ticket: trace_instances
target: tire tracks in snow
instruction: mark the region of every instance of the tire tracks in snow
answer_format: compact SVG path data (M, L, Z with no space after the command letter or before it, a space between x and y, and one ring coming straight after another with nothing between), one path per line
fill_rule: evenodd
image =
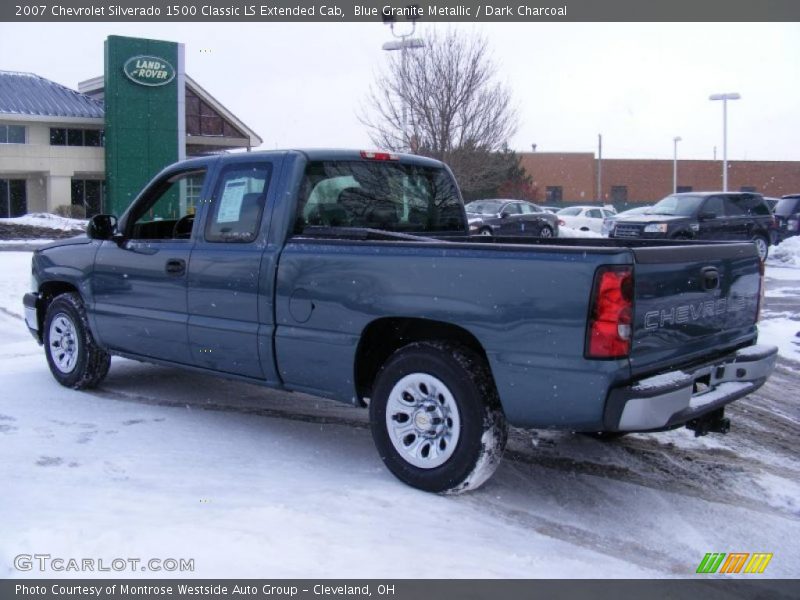
M650 435L646 438L629 437L617 442L592 442L583 452L591 452L593 447L602 448L604 457L610 455L610 462L599 462L586 456L576 456L563 453L559 450L560 445L568 452L573 445L566 439L563 444L549 442L529 451L531 431L512 429L504 459L519 465L546 468L569 475L578 474L604 478L658 490L681 494L711 502L741 507L760 513L798 518L796 514L785 508L764 504L763 500L737 493L736 479L748 476L755 465L751 458L743 458L731 450L723 448L689 448L677 446L672 442L660 442ZM99 388L85 393L106 399L189 410L203 410L256 416L323 425L337 425L369 431L369 422L365 417L355 418L333 414L313 414L297 406L285 409L264 406L238 405L209 401L195 403ZM758 461L756 469L781 477L796 480L800 479L800 472ZM258 394L246 394L244 399L258 402ZM342 405L340 412L353 410Z

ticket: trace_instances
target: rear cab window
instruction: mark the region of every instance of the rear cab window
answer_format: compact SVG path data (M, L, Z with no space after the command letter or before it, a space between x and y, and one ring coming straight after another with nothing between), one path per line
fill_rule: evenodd
M301 186L294 229L295 235L311 231L315 228L344 227L368 228L407 233L465 233L467 228L465 213L453 179L447 169L388 161L331 160L308 162Z

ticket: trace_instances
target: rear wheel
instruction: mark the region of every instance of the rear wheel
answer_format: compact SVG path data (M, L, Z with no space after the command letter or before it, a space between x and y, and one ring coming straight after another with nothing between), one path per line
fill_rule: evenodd
M486 236L492 236L493 234L491 228L485 227L486 228L482 228L479 232L479 235Z
M110 365L110 355L96 344L90 330L83 302L77 293L66 293L58 296L49 304L46 312L43 332L45 352L49 367L55 379L64 386L76 389L94 388L106 376Z
M767 259L769 248L769 244L766 238L759 235L755 235L752 239L756 246L760 260L763 262Z
M396 477L413 487L432 492L458 493L478 488L494 473L501 459L507 439L507 426L489 369L482 358L464 346L443 342L421 342L408 345L393 354L379 372L370 404L370 417L373 439L383 462Z
M553 236L553 231L548 225L544 225L541 230L539 234L540 239L541 238L552 238Z

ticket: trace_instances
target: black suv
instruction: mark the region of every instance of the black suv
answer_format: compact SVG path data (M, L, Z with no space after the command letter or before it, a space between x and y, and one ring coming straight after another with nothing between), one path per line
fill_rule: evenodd
M774 213L778 229L778 239L782 240L795 235L800 235L800 194L785 195L778 202L774 209Z
M766 260L769 245L776 227L773 216L762 196L754 193L720 192L693 192L669 195L656 204L645 214L618 218L609 237L627 239L652 238L714 240L751 240L756 243L761 260Z

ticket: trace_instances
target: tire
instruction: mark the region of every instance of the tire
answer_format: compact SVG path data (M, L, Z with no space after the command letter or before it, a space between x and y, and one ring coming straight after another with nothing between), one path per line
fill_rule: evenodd
M482 228L479 232L479 235L483 236L487 236L491 237L493 234L491 228L485 227L486 228Z
M481 357L461 345L444 342L421 342L408 345L395 352L383 366L377 376L369 409L373 440L384 464L398 479L413 487L430 492L455 494L476 489L491 477L499 464L507 441L507 426L489 368Z
M756 244L756 245L760 260L763 262L767 259L769 251L769 244L768 240L764 237L760 235L756 235L751 238L752 242Z
M540 231L539 236L541 238L549 239L554 237L553 232L553 231L548 225L544 225Z
M107 374L110 366L110 355L96 344L90 330L83 302L77 293L66 293L58 296L49 304L45 316L43 338L47 361L54 378L63 386L75 389L85 389L97 386Z

